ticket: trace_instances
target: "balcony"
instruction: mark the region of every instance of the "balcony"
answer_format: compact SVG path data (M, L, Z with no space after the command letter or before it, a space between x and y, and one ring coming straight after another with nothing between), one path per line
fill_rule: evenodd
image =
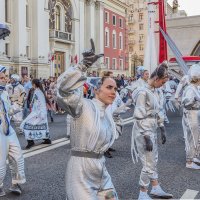
M135 30L131 29L127 31L129 32L127 33L131 34L135 34L137 32Z
M129 46L130 45L134 45L136 43L135 40L131 39L128 41Z
M129 25L130 24L134 24L135 22L135 20L131 18L129 19L128 20Z
M49 33L49 37L53 39L56 39L61 40L65 42L73 42L73 40L72 33L58 31L56 30L50 30Z

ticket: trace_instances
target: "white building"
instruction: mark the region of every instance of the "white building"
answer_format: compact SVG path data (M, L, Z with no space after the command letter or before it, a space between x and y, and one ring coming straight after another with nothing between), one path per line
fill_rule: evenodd
M92 0L0 0L0 23L7 24L10 28L11 32L10 36L5 39L0 41L0 64L8 66L10 73L18 73L21 75L31 75L34 77L41 77L46 78L52 75L58 75L64 71L75 57L76 57L79 62L81 58L81 52L86 48L90 47L89 39L93 38L96 45L96 52L104 52L103 41L103 5L100 1L96 2Z

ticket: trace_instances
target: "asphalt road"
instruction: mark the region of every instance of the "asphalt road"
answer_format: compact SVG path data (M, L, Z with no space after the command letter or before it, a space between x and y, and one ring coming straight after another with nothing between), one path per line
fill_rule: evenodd
M69 144L57 148L29 157L25 159L25 170L27 179L27 183L22 186L23 190L23 194L17 197L9 193L8 189L11 180L9 170L7 171L7 175L5 181L5 189L7 193L6 197L0 197L0 200L65 200L65 184L64 180L66 167L69 156ZM185 156L183 134L180 115L177 113L175 114L170 114L170 124L167 125L168 139L166 144L163 146L159 140L159 160L158 164L159 180L163 188L174 195L174 199L180 199L187 189L200 191L200 171L195 171L185 168ZM138 198L139 188L138 184L141 168L141 163L133 164L131 157L130 147L131 133L132 125L126 125L122 136L117 140L113 147L117 150L113 154L113 158L107 160L107 167L117 191L118 195L121 200L129 200ZM55 115L55 123L50 123L50 129L52 140L56 140L65 137L66 135L65 115ZM19 138L22 148L25 148L26 142L21 134ZM131 110L123 116L126 117L131 116ZM200 192L196 197L196 199L200 199ZM41 141L38 141L37 144L40 145Z

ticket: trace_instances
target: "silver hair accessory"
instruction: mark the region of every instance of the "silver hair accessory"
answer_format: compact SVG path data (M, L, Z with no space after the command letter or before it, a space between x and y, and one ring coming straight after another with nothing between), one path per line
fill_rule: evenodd
M87 79L86 83L88 84L95 89L99 89L102 84L101 79L100 77L87 77Z

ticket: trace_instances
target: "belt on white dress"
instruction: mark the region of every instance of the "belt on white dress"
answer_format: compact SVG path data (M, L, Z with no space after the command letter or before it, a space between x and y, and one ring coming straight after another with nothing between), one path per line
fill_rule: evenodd
M102 153L89 152L85 152L79 151L71 150L71 156L79 157L94 158L99 159L103 157L105 155Z

